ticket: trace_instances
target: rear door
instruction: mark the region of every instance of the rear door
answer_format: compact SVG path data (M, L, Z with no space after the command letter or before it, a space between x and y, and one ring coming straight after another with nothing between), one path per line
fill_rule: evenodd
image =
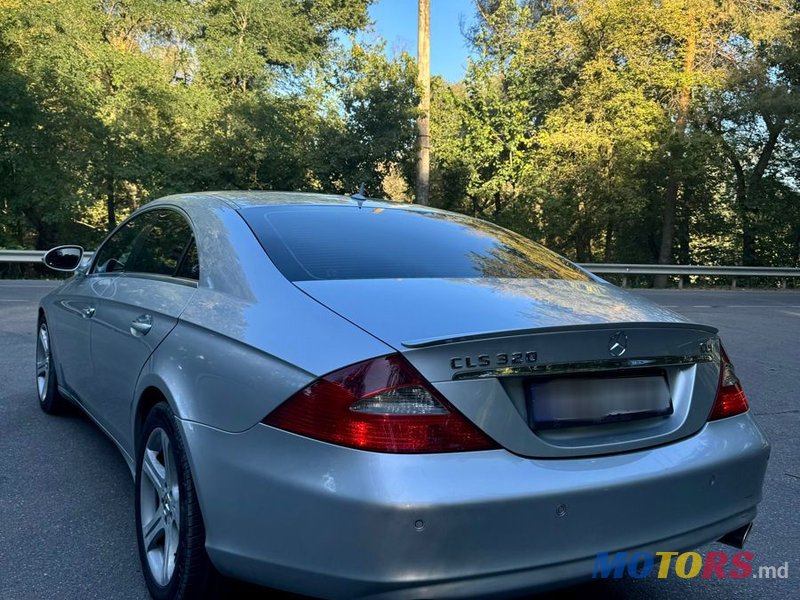
M192 229L185 215L175 209L161 207L135 216L126 226L138 231L132 246L119 256L116 248L100 249L92 276L97 297L91 332L91 350L94 379L90 400L97 417L124 448L132 449L130 413L136 381L147 359L176 324L178 318L196 291L199 267Z

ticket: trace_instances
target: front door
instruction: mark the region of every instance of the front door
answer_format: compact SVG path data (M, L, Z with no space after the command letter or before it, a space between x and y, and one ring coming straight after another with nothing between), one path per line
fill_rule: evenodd
M51 308L59 314L49 320L51 351L58 360L54 362L61 367L57 374L59 385L67 389L71 394L79 399L83 399L86 392L91 388L93 372L90 357L90 332L91 320L95 311L95 298L90 281L82 273L78 273L59 290Z
M196 291L196 276L199 267L187 268L187 261L196 260L192 231L187 219L174 209L158 208L136 216L128 223L138 232L130 247L121 253L113 245L105 253L105 245L99 250L94 272L88 276L95 279L94 287L97 297L91 332L91 358L94 375L90 403L98 418L125 450L133 451L131 411L136 383L143 367L154 350L176 325L178 318Z

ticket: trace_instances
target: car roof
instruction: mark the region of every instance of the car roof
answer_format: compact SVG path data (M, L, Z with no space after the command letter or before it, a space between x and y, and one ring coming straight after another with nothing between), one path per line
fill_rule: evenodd
M235 209L243 209L264 206L297 205L345 205L354 206L359 203L350 196L315 193L276 191L210 191L204 192L180 194L163 197L154 202L158 203L172 204L181 206L194 205L194 206L217 202L221 202ZM417 206L402 202L384 200L368 199L363 202L364 205L380 207L390 207L417 208Z

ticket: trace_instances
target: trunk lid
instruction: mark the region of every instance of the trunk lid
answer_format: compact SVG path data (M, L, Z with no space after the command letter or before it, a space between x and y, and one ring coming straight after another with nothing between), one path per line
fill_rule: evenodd
M684 318L637 295L626 292L605 282L552 279L490 279L486 278L446 279L379 279L296 281L295 285L332 310L399 350L407 344L490 333L521 331L555 327L633 322L685 322Z
M295 282L298 287L332 310L401 352L450 402L491 437L513 453L534 457L573 457L628 451L665 443L696 433L705 423L715 397L719 375L719 344L715 328L690 323L679 315L602 281L491 279L376 279Z

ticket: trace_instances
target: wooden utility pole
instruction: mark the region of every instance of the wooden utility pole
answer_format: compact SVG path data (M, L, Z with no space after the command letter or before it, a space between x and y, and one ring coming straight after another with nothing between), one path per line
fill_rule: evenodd
M418 0L418 79L421 95L419 108L420 112L417 120L418 138L418 146L416 192L416 204L429 205L430 171L430 138L429 134L430 118L430 0Z

